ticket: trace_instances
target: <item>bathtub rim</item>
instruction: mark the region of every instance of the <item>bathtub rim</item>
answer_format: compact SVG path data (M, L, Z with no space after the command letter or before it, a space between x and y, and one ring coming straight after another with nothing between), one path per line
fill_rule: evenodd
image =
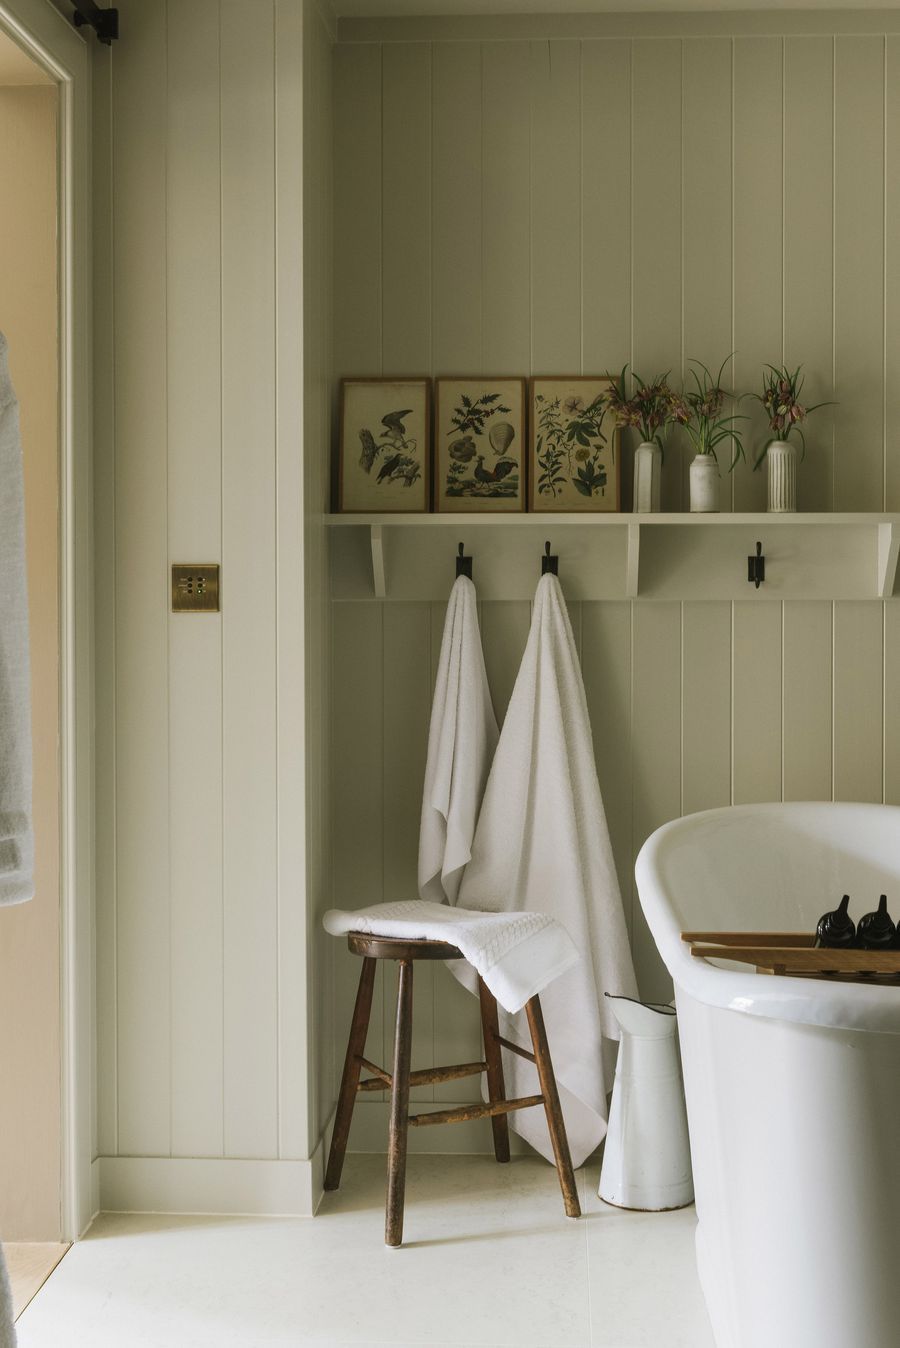
M640 903L664 963L678 988L701 1002L738 1013L827 1028L900 1034L900 987L873 986L860 983L836 983L785 976L771 977L722 968L692 955L681 938L681 928L666 897L662 867L670 850L698 825L719 818L776 814L783 818L795 814L799 819L810 812L887 812L892 818L900 835L900 806L851 802L778 802L723 807L689 814L661 826L645 842L635 862L635 875Z

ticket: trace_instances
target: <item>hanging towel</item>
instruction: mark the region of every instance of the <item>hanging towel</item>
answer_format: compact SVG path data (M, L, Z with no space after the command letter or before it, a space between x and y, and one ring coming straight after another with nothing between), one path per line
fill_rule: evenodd
M0 333L0 905L22 902L33 897L33 844L31 806L31 750L29 642L25 558L23 472L17 401L9 377L6 338Z
M470 861L460 889L460 904L479 910L535 910L555 917L570 935L583 958L547 988L541 1002L574 1164L579 1166L604 1138L618 1027L603 994L638 996L621 899L595 765L585 693L568 614L557 577L543 575L536 592L529 636L485 792ZM521 1111L509 1122L550 1161L554 1156L541 1111ZM535 1068L503 1050L509 1094L528 1095L537 1089ZM531 1043L523 1016L502 1016L501 1033L528 1049Z
M514 1013L561 974L579 962L579 956L567 932L551 917L533 912L475 912L439 903L415 899L375 905L357 911L329 910L322 919L326 930L335 936L353 931L402 939L424 939L444 941L456 946L470 966L478 972L503 1009ZM449 967L463 962L454 960Z
M419 844L418 886L421 900L456 903L463 870L469 860L479 810L498 735L486 673L477 615L475 587L469 577L459 576L451 591L445 621L430 726Z

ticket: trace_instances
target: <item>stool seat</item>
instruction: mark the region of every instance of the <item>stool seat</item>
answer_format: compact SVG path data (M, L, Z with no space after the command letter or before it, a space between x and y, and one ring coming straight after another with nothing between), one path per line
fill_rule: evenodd
M479 975L478 984L485 1057L482 1061L410 1071L414 961L463 959L462 951L447 941L417 938L399 938L353 931L347 935L349 951L362 957L362 967L345 1060L324 1186L327 1192L339 1187L357 1093L389 1088L391 1097L385 1241L390 1247L402 1244L408 1128L491 1118L495 1158L502 1163L510 1161L508 1113L543 1104L567 1216L581 1216L569 1148L538 995L524 1004L534 1053L500 1036L497 1001ZM391 1073L363 1057L371 1012L376 966L380 958L400 963L393 1065ZM482 1074L487 1074L488 1102L409 1115L410 1088ZM535 1064L541 1093L510 1100L506 1100L501 1051L503 1047ZM372 1075L362 1080L363 1067Z
M401 939L393 937L385 937L359 932L349 932L348 937L348 946L352 953L365 957L399 960L408 959L446 960L463 958L462 952L455 946L447 942L421 938Z

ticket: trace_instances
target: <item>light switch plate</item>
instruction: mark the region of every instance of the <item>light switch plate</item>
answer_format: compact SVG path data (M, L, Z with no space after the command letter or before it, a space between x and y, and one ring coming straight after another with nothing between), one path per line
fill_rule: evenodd
M218 564L172 564L172 612L218 612L220 608L220 569Z

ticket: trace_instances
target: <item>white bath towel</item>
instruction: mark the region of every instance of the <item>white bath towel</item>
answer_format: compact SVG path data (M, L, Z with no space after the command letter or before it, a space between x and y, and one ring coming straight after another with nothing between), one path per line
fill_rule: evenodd
M537 587L529 636L485 792L470 861L460 889L459 903L477 910L534 910L556 917L573 939L583 958L547 988L541 999L574 1165L580 1165L604 1137L618 1027L602 994L638 996L620 894L596 770L586 699L573 634L557 577L545 574ZM550 1160L553 1155L542 1111L530 1110L511 1115L511 1125ZM537 1090L535 1068L503 1050L508 1094L527 1095ZM531 1045L524 1017L502 1017L501 1033L527 1048Z
M439 903L414 899L370 906L358 911L330 910L322 918L327 931L337 936L352 931L397 938L441 940L455 945L479 974L505 1011L520 1011L526 1002L579 960L579 955L566 931L550 917L532 912L500 913L473 912Z
M451 590L445 620L431 717L420 829L418 884L421 899L455 904L464 867L469 862L478 813L499 734L487 680L477 615L475 587L470 579L460 575Z
M25 557L23 472L17 400L9 376L6 338L0 333L0 905L22 902L33 897L33 850L31 784L30 662Z

